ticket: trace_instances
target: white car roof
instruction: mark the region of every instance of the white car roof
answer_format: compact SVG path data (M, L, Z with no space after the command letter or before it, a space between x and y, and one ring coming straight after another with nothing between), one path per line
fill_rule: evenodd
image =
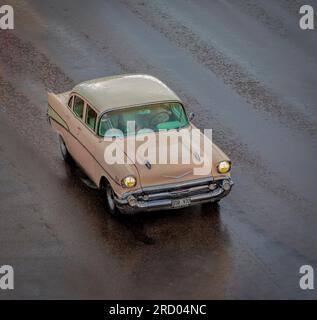
M120 75L95 79L83 82L77 85L73 88L72 93L76 93L84 98L95 108L99 111L102 112L112 109L138 105L145 105L158 102L177 101L181 102L179 97L161 81L153 76L142 74L129 74L125 75Z

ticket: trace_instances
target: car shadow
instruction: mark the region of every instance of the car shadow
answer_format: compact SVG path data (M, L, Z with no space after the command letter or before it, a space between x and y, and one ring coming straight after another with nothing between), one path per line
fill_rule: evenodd
M146 244L151 245L155 244L155 238L148 235L146 225L154 224L162 220L166 219L175 220L182 219L186 220L186 216L195 214L196 219L207 217L212 220L214 225L218 225L219 223L220 207L218 203L213 204L208 202L208 204L200 205L174 210L155 211L138 213L133 215L121 215L114 218L119 222L126 227L130 229L136 239Z
M115 251L121 251L126 248L122 245L122 237L131 239L131 236L136 241L145 245L154 245L167 240L173 235L174 240L177 236L180 241L188 241L188 233L189 229L193 242L215 243L213 237L218 237L217 242L220 238L228 241L228 235L226 229L223 225L221 219L221 206L217 203L208 203L180 209L173 210L155 211L139 213L131 215L125 214L114 217L107 213L101 193L78 166L74 162L65 165L68 182L72 188L75 188L87 197L81 200L85 202L94 202L93 209L100 224L101 219L103 227L102 232L103 236L113 245ZM170 230L168 235L166 230ZM117 238L117 242L112 240ZM116 250L116 244L118 244L118 248Z

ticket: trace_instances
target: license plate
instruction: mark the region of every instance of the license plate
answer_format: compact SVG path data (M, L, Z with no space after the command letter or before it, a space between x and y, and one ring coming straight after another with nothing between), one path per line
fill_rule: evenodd
M172 201L172 207L175 208L179 208L189 206L191 202L190 198L184 198L182 199L176 199Z

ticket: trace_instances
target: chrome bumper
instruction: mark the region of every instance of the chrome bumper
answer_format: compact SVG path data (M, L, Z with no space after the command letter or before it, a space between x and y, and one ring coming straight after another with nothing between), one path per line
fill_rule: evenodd
M178 208L191 206L203 203L217 201L229 194L233 185L233 181L229 178L218 180L213 180L213 178L206 178L170 185L162 185L151 187L141 189L124 195L122 199L116 198L115 199L117 206L122 213L132 214L138 212L146 211L178 209ZM186 204L183 206L175 206L175 202L181 199L186 199Z

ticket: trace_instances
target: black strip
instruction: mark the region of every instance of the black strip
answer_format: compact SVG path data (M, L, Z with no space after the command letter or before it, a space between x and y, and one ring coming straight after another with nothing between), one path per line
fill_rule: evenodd
M288 312L297 319L311 319L316 310L317 302L315 301L223 301L219 300L215 301L193 300L161 300L157 301L145 300L114 300L104 301L100 300L78 301L80 300L66 301L53 300L31 301L19 301L1 301L0 304L1 315L3 319L46 319L91 319L95 320L120 319L189 319L193 320L198 319L235 319L240 317L244 319L256 319L261 317L265 319L278 318L285 319ZM133 312L131 308L142 308L141 315L131 314ZM188 314L185 310L189 310L192 313ZM127 314L128 306L130 314Z

